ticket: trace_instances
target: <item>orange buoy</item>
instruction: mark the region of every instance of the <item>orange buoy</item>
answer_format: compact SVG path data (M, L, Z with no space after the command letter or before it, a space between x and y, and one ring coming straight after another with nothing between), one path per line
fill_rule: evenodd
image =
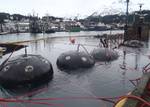
M70 37L69 40L73 45L75 42L75 38Z

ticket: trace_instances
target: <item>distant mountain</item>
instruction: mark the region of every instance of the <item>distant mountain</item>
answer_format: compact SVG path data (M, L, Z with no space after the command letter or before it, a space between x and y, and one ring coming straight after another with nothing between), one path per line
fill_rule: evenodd
M87 20L93 22L98 23L96 22L101 22L106 24L119 23L125 23L126 17L126 15L122 14L123 15L118 14L115 14L111 15L107 15L103 16L99 15L95 16L94 14L94 16L90 16L84 19L80 20L82 22L86 20L87 22ZM135 11L129 14L129 23L131 23L139 16L140 12L141 11ZM145 22L149 22L150 24L150 10L143 10L142 13L145 19Z
M10 14L8 13L0 13L0 19L9 19L10 18Z
M0 13L0 20L8 19L12 20L16 20L20 21L21 19L25 19L29 18L29 17L19 14L14 14L10 15L9 13Z
M29 17L19 14L13 14L12 16L11 14L12 20L18 20L19 21L23 19L28 19Z

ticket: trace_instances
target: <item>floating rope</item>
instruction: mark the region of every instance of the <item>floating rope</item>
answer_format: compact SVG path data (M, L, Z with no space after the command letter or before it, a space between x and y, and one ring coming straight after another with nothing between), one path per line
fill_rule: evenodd
M61 104L53 104L45 102L41 102L43 101L47 101L58 100L101 100L114 104L114 107L121 101L126 98L139 101L143 104L139 107L150 106L150 102L149 102L145 100L140 97L132 95L126 95L126 96L110 97L72 97L56 98L33 98L29 100L12 99L10 99L0 98L0 102L11 103L24 103L37 104L51 106L59 106L63 107L65 105ZM117 100L116 102L112 100ZM3 105L4 107L4 104Z
M36 102L38 101L35 102L30 100L26 100L14 99L10 99L0 98L0 102L4 102L7 103L5 102L9 103L7 102L12 103L25 103L36 104L41 105L54 106L59 106L63 107L63 104L55 104L44 102Z

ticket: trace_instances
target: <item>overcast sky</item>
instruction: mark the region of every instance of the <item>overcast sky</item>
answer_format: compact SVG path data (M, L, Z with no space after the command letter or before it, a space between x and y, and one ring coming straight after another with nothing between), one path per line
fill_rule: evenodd
M43 16L46 14L53 15L51 16L68 17L73 17L77 16L81 17L85 17L93 13L93 12L97 12L102 14L104 13L109 14L113 12L125 12L125 6L126 6L124 1L127 1L125 0L0 0L0 12L7 12L11 14L17 13L21 14L26 15L33 13L33 12L38 13L39 16ZM143 9L150 9L150 0L130 0L130 11L133 11L139 9L138 4L139 3L143 3Z

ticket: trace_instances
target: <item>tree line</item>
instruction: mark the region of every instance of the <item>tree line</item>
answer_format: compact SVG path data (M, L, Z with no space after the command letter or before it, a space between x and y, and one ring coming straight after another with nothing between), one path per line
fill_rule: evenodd
M123 15L117 14L113 14L111 15L107 15L103 16L99 15L95 16L90 16L83 19L79 19L79 21L82 21L80 22L87 20L93 22L97 22L95 23L101 22L106 24L119 23L125 23L126 17L126 15L122 14ZM15 20L19 21L23 19L29 19L32 17L30 16L26 16L19 14L14 14L10 15L9 13L0 13L0 24L1 24L5 23L5 19L7 19L15 21ZM145 22L149 22L150 24L150 10L143 10L142 12L138 11L133 11L135 12L130 13L128 19L129 23L131 23L140 16L139 15L139 14L143 14L144 18L145 18Z

